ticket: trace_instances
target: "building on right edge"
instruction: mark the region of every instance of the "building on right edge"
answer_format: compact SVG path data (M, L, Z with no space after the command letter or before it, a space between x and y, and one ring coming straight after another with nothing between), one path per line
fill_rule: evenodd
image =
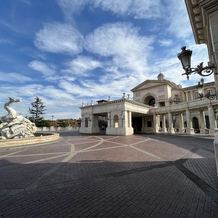
M196 44L205 44L207 45L209 60L208 66L214 64L217 68L218 64L218 1L216 0L185 0L186 5L193 32ZM218 80L217 69L215 69L214 78L216 89L216 93L218 97Z

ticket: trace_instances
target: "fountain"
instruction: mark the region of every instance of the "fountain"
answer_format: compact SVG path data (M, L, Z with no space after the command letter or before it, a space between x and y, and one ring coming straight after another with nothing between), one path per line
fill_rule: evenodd
M17 103L22 101L19 99L14 99L10 97L9 96L9 101L4 104L5 111L6 109L8 113L8 114L0 118L1 123L0 124L0 147L21 145L32 144L43 142L46 142L55 140L59 138L59 134L53 133L36 133L37 128L36 125L26 118L21 115L18 114L16 110L11 107L10 106L11 103Z

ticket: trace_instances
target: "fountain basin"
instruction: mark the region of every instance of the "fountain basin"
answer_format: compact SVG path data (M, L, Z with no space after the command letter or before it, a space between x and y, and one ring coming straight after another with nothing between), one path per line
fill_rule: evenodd
M0 148L6 147L17 146L24 145L22 146L28 145L40 143L42 143L54 141L59 139L59 134L57 133L51 133L39 132L34 133L35 137L26 138L14 139L10 139L0 140Z

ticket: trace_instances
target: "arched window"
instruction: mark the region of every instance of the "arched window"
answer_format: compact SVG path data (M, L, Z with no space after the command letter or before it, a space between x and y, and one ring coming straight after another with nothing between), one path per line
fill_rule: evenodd
M193 117L192 121L193 123L193 127L195 130L199 130L199 125L198 118L194 117Z
M117 128L119 127L119 120L118 115L114 115L114 127Z
M152 96L149 96L145 98L144 103L144 104L154 107L156 103L155 100L156 99Z
M85 121L85 127L88 127L88 118L86 116Z

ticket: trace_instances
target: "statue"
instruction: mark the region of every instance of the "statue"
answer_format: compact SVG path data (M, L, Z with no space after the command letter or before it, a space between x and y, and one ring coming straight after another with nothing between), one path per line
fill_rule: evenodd
M17 111L10 107L9 105L14 102L21 102L21 100L19 99L14 99L9 97L9 101L4 104L4 108L8 111L8 114L7 115L0 118L1 123L0 126L0 139L12 139L34 137L34 133L35 133L37 129L34 123L33 123L29 120L21 115L18 114Z

